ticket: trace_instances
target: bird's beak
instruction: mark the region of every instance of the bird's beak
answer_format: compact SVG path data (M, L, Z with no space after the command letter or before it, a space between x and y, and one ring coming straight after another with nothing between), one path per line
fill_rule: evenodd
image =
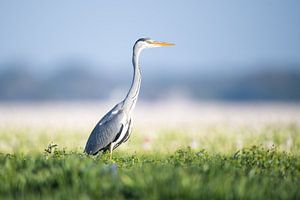
M176 44L165 42L152 41L154 42L152 44L156 46L173 46Z

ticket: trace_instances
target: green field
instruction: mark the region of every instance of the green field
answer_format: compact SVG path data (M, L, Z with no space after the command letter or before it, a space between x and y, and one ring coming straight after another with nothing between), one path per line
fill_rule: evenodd
M182 122L176 118L174 123L160 114L150 113L137 113L136 123L130 140L115 150L111 161L108 154L101 154L97 156L87 156L82 153L87 137L94 124L94 119L81 117L90 115L83 112L77 114L78 118L72 118L75 114L67 109L60 113L60 108L52 107L47 111L38 106L27 110L17 109L20 117L10 110L0 106L0 153L0 199L256 199L300 199L300 129L297 111L292 114L295 109L278 111L272 108L271 112L258 115L255 110L243 108L239 109L240 116L236 118L230 117L231 108L221 112L224 119L217 114L210 118L203 113L192 118L187 121ZM151 121L138 116L155 116ZM197 117L204 115L206 120ZM94 115L99 115L97 110Z
M0 154L1 169L0 174L0 199L7 199L300 199L299 187L300 183L300 158L291 154L278 151L274 148L266 149L259 147L252 147L239 150L230 155L212 154L203 150L193 151L189 148L181 149L173 153L165 155L153 154L137 154L129 155L123 152L115 154L113 160L109 160L109 155L103 155L96 157L89 157L80 153L61 150L54 150L50 153L38 154L33 156L17 154Z

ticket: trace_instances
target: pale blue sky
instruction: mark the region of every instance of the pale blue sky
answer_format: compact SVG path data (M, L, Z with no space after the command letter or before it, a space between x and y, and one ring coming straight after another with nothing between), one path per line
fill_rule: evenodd
M253 0L249 1L237 0L229 0L185 1L181 0L147 1L136 0L122 1L103 1L95 0L83 1L71 0L65 1L57 0L45 1L35 0L17 1L0 1L0 63L15 59L25 60L51 67L53 63L74 58L87 61L97 65L106 65L111 67L131 64L131 48L137 38L144 36L159 40L173 42L178 44L174 47L149 50L143 54L143 64L152 66L160 65L164 63L178 67L185 68L191 66L209 67L213 65L228 65L233 64L244 66L264 62L283 62L300 63L300 1L280 0Z

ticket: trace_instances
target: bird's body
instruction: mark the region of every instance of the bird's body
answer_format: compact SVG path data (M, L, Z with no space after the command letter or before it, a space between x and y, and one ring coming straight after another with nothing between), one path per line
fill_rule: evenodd
M133 57L132 59L134 71L133 80L129 91L127 95L123 101L119 103L104 116L96 125L88 139L84 152L88 154L94 155L101 151L105 151L109 150L112 154L112 150L118 147L122 143L127 141L130 136L131 130L131 115L137 101L139 93L141 81L141 75L139 61L139 56L142 49L163 46L170 46L174 44L162 42L156 42L150 39L146 38L140 38L135 44L133 48Z
M98 153L99 151L104 150L104 151L113 149L120 145L127 136L127 140L129 136L129 128L130 121L123 110L124 103L122 102L118 104L111 110L101 119L93 130L87 142L85 149L86 153L94 155Z

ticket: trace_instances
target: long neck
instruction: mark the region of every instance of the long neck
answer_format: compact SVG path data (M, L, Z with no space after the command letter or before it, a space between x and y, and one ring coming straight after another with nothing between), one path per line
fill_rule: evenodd
M124 101L124 106L123 108L128 112L132 112L135 106L139 93L141 81L141 75L139 63L139 60L141 49L135 46L133 50L133 58L132 56L133 70L134 70L132 83L129 91Z

